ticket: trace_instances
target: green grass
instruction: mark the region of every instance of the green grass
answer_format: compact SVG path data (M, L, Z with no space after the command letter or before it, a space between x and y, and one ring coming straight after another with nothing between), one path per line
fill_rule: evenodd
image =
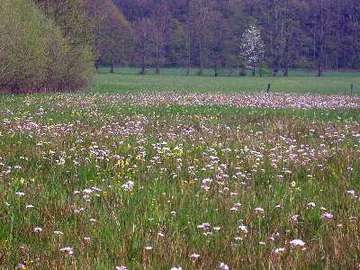
M291 72L289 77L253 77L249 76L245 77L227 76L213 77L210 70L206 70L205 75L201 76L192 75L190 76L185 76L185 71L180 69L163 69L161 75L156 75L151 72L144 76L138 75L138 70L133 68L127 68L117 69L115 74L110 74L107 69L102 68L98 74L93 86L92 91L103 93L122 93L152 91L206 92L254 92L265 91L269 82L273 91L278 92L305 93L328 94L350 94L350 88L351 84L355 85L355 93L360 94L360 73L356 72L331 72L325 73L323 77L317 78L314 74L302 71L295 71Z
M184 269L216 269L223 262L233 269L355 269L360 261L360 222L359 218L360 170L360 110L335 110L253 109L213 106L143 106L108 103L115 97L88 94L16 96L6 95L0 97L0 269L14 269L18 263L26 264L28 269L112 269L123 264L130 269L169 269L174 266L180 266ZM306 243L305 249L291 247L290 240L301 239ZM123 184L134 181L134 188L127 192ZM209 231L197 227L202 223L210 223ZM71 247L75 253L69 254L60 250L65 247ZM327 212L335 216L327 221L321 216ZM189 256L195 252L201 256L193 262ZM286 252L275 254L276 248L284 248ZM309 201L317 204L313 209L307 206ZM263 208L264 213L256 213L255 208ZM355 196L349 195L348 190L354 190ZM40 227L42 232L34 232L35 227ZM151 75L144 80L159 78ZM240 229L246 226L248 232Z

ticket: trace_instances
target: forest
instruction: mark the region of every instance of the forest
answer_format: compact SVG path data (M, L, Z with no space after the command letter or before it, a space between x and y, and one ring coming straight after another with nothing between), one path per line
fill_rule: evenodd
M201 68L210 67L215 69L222 68L238 68L248 64L244 55L244 34L251 25L259 29L264 47L259 63L271 69L273 75L282 74L287 76L289 68L303 68L316 69L319 77L324 69L355 69L360 67L360 6L357 1L351 0L199 0L171 0L165 1L151 0L147 1L137 0L114 0L115 4L121 9L131 24L135 35L135 41L134 53L128 60L131 64L157 66L196 66Z
M233 75L243 76L250 73L261 76L265 73L274 76L288 76L290 69L310 69L320 77L324 70L347 70L360 68L360 6L356 0L116 0L65 0L61 1L49 0L1 0L2 6L0 13L0 60L2 64L0 76L0 88L12 91L71 90L84 88L89 84L96 68L108 65L113 73L115 67L129 66L138 67L141 74L145 74L149 68L154 68L158 75L163 67L183 67L189 75L192 68L196 68L199 76L203 74L205 69L213 69L215 77L219 75L221 70L226 70Z

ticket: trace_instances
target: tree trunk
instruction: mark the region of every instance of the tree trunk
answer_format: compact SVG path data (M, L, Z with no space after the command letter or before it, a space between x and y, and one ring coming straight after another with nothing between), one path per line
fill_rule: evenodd
M145 46L143 43L142 58L141 66L141 70L140 74L143 75L145 75L146 71L145 67L146 59L145 52L146 54L145 50Z
M288 77L289 73L289 68L288 61L286 61L283 75L284 77Z
M191 40L190 27L188 24L188 32L189 30L188 36L187 57L187 71L186 75L188 75L189 76L191 72Z
M111 60L111 64L110 73L114 73L114 61L112 56Z
M322 76L322 66L321 61L319 58L318 67L318 72L317 76L320 77Z
M191 73L191 58L189 53L187 65L187 70L186 74L188 77Z
M319 23L320 29L319 40L318 59L318 77L321 77L322 75L323 56L324 48L324 40L325 30L323 14L323 0L318 0L320 1L319 4L320 4L319 9Z
M290 19L289 14L289 0L286 0L286 4L285 8L286 12L285 19L286 19L285 24L285 39L284 58L283 62L284 68L283 75L284 77L288 77L289 69L289 50L290 44L289 22Z
M200 40L199 49L199 60L200 64L199 62L200 66L199 75L202 76L203 74L203 68L204 70L203 63L203 56L202 47L202 43Z
M156 49L156 74L159 75L160 73L160 50L158 46Z
M219 73L218 75L218 66L217 61L215 61L214 72L214 76L217 77L218 77Z

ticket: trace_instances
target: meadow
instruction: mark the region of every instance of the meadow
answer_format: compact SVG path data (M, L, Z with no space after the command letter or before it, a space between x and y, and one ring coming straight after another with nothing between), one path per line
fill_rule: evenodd
M173 269L356 269L360 267L360 97L345 95L338 89L360 79L354 75L342 76L329 75L319 79L296 76L285 78L218 78L172 75L144 76L99 73L93 89L85 93L21 95L0 95L0 269ZM268 94L254 91L268 79L280 87L278 93ZM298 84L288 84L294 79Z
M351 84L354 85L354 94L360 95L360 72L325 72L323 77L316 77L314 71L294 70L290 71L289 77L273 77L268 74L263 77L251 77L253 76L240 77L235 74L230 74L229 71L225 71L218 77L214 77L212 70L204 70L204 76L196 76L198 70L192 69L192 75L186 76L186 70L182 69L165 68L161 70L161 75L155 75L153 70L148 70L148 75L142 76L138 75L140 69L132 68L116 68L114 74L110 74L108 68L101 68L98 75L93 88L95 92L106 93L119 93L159 91L200 92L206 93L211 92L225 92L229 93L238 92L258 92L265 91L270 83L272 92L293 93L307 93L351 95Z

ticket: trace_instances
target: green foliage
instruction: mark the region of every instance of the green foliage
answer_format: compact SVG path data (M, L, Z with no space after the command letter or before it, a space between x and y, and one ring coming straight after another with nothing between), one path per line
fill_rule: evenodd
M89 20L87 19L86 6L82 0L66 0L62 1L50 0L35 0L36 3L46 15L49 19L53 20L60 29L62 34L65 38L69 45L62 59L66 64L65 74L63 74L64 80L61 89L66 90L78 89L86 87L92 78L94 70L93 66L94 62L93 49L92 51L93 37Z
M53 20L46 17L32 2L25 0L1 0L0 21L0 62L2 63L0 73L0 89L15 92L24 92L66 90L77 89L81 88L87 85L92 73L92 58L91 51L84 48L73 46L69 38L64 37L63 33Z
M97 64L110 65L120 64L125 64L130 53L131 43L132 42L130 25L119 9L115 6L111 0L86 0L85 3L88 18L89 18L92 29L92 33L94 40L94 44Z
M7 88L11 90L16 90L20 89L37 87L45 82L46 78L48 43L48 32L53 26L46 22L44 17L27 1L19 0L2 0L0 12L0 29L1 33L0 40L0 54L1 64L0 80L1 88Z

